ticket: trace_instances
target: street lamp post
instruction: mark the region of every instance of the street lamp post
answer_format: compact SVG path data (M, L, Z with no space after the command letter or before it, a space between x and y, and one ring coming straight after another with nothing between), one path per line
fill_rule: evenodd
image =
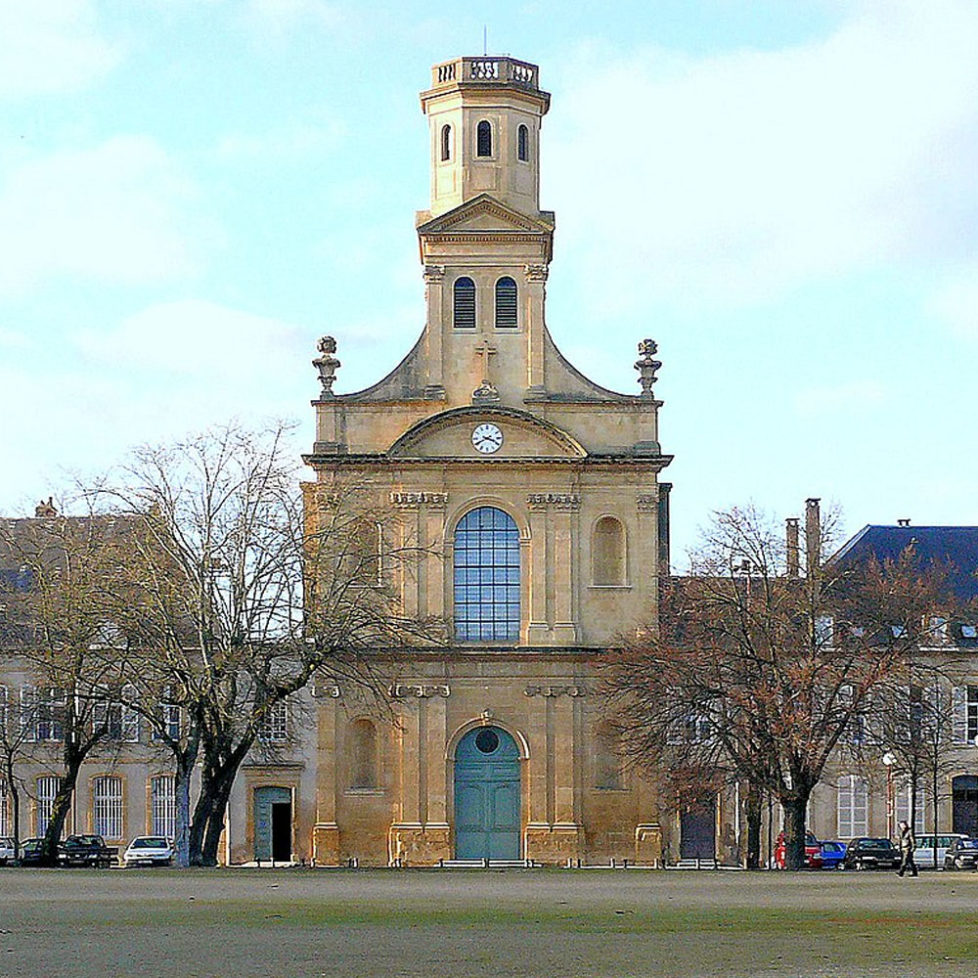
M886 769L887 777L887 837L892 837L894 812L894 803L893 780L892 774L893 770L893 766L897 763L897 758L892 752L886 751L881 759Z

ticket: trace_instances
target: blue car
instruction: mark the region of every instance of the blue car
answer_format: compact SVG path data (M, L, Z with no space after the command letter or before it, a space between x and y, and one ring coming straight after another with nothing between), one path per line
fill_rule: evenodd
M841 868L847 849L846 843L837 841L821 841L821 845L822 869L837 869Z

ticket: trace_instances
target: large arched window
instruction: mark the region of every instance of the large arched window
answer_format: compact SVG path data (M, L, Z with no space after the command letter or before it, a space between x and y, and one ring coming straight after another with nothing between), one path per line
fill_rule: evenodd
M369 719L358 719L352 723L349 729L350 747L348 754L350 761L350 787L354 789L374 788L378 786L376 728Z
M517 303L517 286L515 280L507 276L499 279L495 286L495 328L516 328L518 324Z
M151 779L151 833L169 838L175 838L175 819L176 815L175 796L175 778L171 775L161 775Z
M452 141L452 128L449 124L442 125L440 140L441 148L440 157L442 161L447 161L451 159Z
M841 840L866 835L868 831L868 785L866 780L856 775L844 775L839 779L837 801L837 835Z
M525 162L529 160L529 131L527 125L520 125L518 128L518 159Z
M592 574L593 584L597 586L623 586L626 582L626 562L625 531L620 521L612 517L603 517L595 524L592 540Z
M123 825L123 787L121 778L112 776L95 777L92 783L93 804L92 811L92 829L94 833L109 839L120 839L124 836Z
M461 277L455 281L453 289L453 324L456 329L474 329L476 324L475 311L475 285L472 279L467 277Z
M456 638L461 641L518 641L520 629L520 555L519 532L513 519L503 511L492 507L481 507L466 514L456 527L454 538L454 617Z
M477 157L492 157L492 130L491 125L488 121L484 120L478 123L477 130Z

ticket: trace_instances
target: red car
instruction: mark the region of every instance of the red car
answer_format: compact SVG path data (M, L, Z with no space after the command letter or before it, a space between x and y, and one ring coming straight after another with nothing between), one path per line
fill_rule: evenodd
M810 831L806 834L805 845L805 868L816 869L821 869L822 861L821 844ZM778 834L774 855L775 868L784 869L786 860L784 831Z

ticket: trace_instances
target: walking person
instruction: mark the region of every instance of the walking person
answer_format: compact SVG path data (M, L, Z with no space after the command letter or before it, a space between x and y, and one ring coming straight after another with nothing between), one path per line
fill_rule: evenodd
M918 869L914 861L914 851L916 847L916 840L912 827L905 821L899 821L900 832L899 839L899 845L901 853L901 860L898 874L901 878L908 870L913 877L918 876Z

